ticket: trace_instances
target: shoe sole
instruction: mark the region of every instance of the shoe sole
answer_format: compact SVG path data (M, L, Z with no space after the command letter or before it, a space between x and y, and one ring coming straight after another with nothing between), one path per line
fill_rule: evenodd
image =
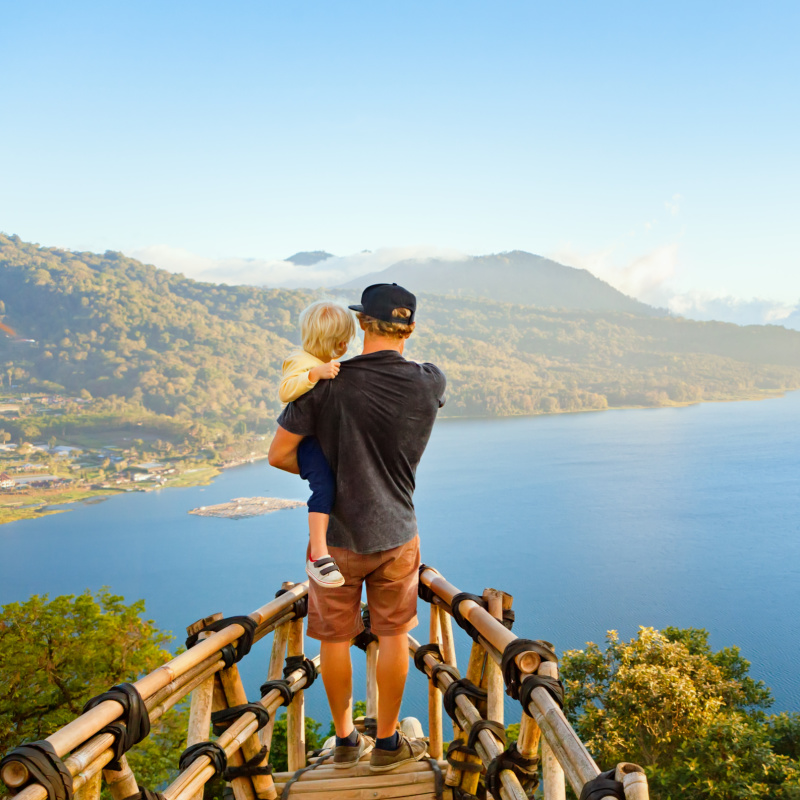
M373 766L371 763L369 768L371 772L377 773L388 772L405 764L413 763L421 760L426 757L426 753L424 751L419 757L411 756L403 760L380 766Z
M355 766L366 755L372 752L374 745L367 745L362 752L360 752L355 760L346 762L333 762L334 769L343 769Z
M345 584L345 579L343 576L340 581L332 582L327 582L323 583L318 579L306 568L306 573L317 585L328 588L334 588L342 586Z

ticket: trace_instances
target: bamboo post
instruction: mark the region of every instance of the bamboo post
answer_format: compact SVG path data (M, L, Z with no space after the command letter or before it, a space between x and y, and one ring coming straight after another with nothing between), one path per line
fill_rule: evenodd
M244 777L233 778L228 785L233 792L235 800L255 800L255 791L251 779ZM222 671L213 676L212 706L213 712L229 708L229 702L222 681ZM228 762L231 767L243 766L244 758L240 749L229 754ZM204 784L201 784L193 797L186 800L202 800L204 793Z
M247 703L247 698L237 665L233 665L219 673L219 680L226 702L226 708ZM255 794L268 796L273 789L273 782L270 776L255 775L250 778ZM244 742L241 749L243 757L242 761L249 760L257 755L262 747L258 735L254 734ZM257 765L262 766L267 763L268 755Z
M132 795L137 794L139 790L136 779L128 763L126 756L123 754L119 761L120 766L120 770L114 770L106 769L102 773L107 785L113 800L124 800Z
M499 665L492 659L487 659L485 667L486 676L487 702L487 719L504 724L504 686L503 677ZM494 589L488 588L483 591L483 597L487 601L489 613L497 620L502 623L504 609L510 609L513 599L510 595Z
M100 800L100 796L102 787L102 772L99 771L88 779L81 789L74 794L75 800Z
M643 769L638 765L626 762L620 762L615 769L615 780L622 783L626 800L649 800L649 790L646 776Z
M379 652L379 644L376 640L368 644L366 650L366 711L365 716L373 720L377 723L379 696L377 677L377 667Z
M287 709L287 760L289 770L293 771L303 768L306 764L306 747L304 707L304 693L301 689L296 694L294 699ZM303 628L303 619L298 619L289 623L288 650L288 656L302 655L304 651Z
M532 742L534 738L541 738L541 748L543 791L545 800L566 800L565 775L562 767L545 737L541 737L541 731L536 721L527 714L523 714L519 740L523 740L523 728L526 734L526 742ZM538 674L555 679L558 679L558 665L552 662L543 662L538 669Z
M428 688L429 756L438 760L443 757L443 718L442 691L432 681L428 681ZM442 611L434 604L430 604L430 630L429 641L440 645L440 651L442 642L440 618Z
M289 632L288 622L279 626L274 632L270 660L267 673L267 680L276 680L281 678L282 674ZM272 736L275 722L274 715L267 724L263 727L259 733L259 739L262 746L267 746L268 750L271 748Z
M447 785L460 787L462 791L472 794L476 793L480 777L480 772L466 772L450 764L445 781ZM466 673L465 678L477 686L481 686L486 654L482 647L477 643L473 643ZM451 757L455 761L471 764L480 764L482 760L477 756L454 752ZM456 725L454 721L454 737L462 738L466 744L466 729L462 726L458 726L459 733L456 735Z
M453 667L457 668L457 662L451 616L437 605L439 612L441 633L442 635L442 650L446 663ZM432 609L435 604L431 604Z

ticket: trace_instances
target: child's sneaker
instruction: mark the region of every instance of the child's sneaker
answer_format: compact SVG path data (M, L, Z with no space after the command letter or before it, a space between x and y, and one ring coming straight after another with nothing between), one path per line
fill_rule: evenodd
M321 586L330 588L342 586L345 582L345 578L339 570L334 559L329 555L315 561L307 560L306 567L306 572L315 582Z

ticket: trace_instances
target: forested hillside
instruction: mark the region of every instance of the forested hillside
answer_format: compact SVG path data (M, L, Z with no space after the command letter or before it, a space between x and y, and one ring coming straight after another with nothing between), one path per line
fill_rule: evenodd
M18 338L0 337L0 378L3 393L43 391L82 394L92 408L121 411L136 409L228 427L241 423L249 430L268 430L279 408L276 392L282 358L297 340L297 314L314 296L307 292L199 283L111 252L101 255L43 248L0 234L0 321L14 330ZM734 325L606 312L550 311L492 301L420 295L418 332L410 341L409 356L438 362L448 374L448 415L501 415L751 397L800 387L800 333L776 327L740 328Z

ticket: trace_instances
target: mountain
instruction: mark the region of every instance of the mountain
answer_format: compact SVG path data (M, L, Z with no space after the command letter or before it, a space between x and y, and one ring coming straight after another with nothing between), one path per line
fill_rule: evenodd
M465 258L460 260L416 259L401 261L382 271L366 275L343 284L340 288L361 288L374 283L400 283L414 292L427 292L451 296L476 297L509 303L528 305L544 308L553 308L624 312L648 316L665 315L666 313L625 295L585 270L569 267L548 259L522 251L513 251L506 253Z
M0 320L13 334L0 334L0 393L19 402L26 395L63 394L83 400L73 411L86 424L87 415L122 414L137 420L156 413L181 424L213 426L232 431L269 432L280 408L277 392L282 360L299 343L298 313L321 293L202 283L142 263L118 253L79 253L34 245L0 233ZM469 297L454 297L421 292L419 298L417 329L406 350L410 358L438 363L448 376L446 415L489 416L598 409L614 406L659 406L706 400L731 400L772 395L800 387L800 333L775 326L744 326L606 311L544 309ZM49 413L39 418L24 409L19 420L2 420L5 430L44 432L63 418ZM356 298L357 290L339 293Z
M299 266L310 266L333 257L333 255L324 251L301 251L285 259L287 261L295 264Z

